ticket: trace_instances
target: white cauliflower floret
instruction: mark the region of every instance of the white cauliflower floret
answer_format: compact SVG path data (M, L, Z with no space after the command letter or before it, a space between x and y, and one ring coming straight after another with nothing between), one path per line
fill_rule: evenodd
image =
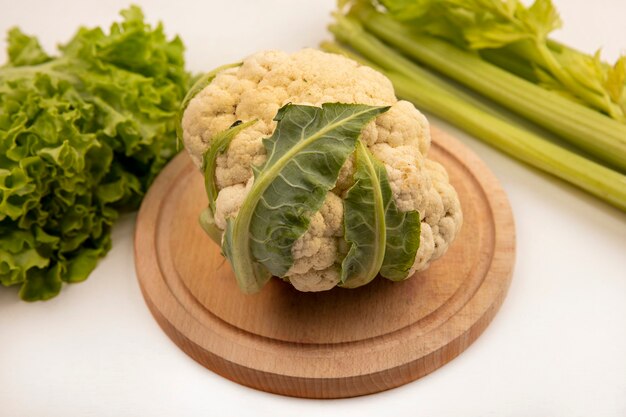
M305 273L311 270L320 270L325 269L333 265L337 259L337 239L322 237L311 237L309 236L303 239L299 239L294 245L293 254L296 260L286 275L288 277ZM303 250L302 245L307 245L308 251Z
M259 165L265 162L266 157L262 142L262 138L266 136L268 130L262 122L258 122L246 129L245 129L233 139L228 151L222 154L217 157L216 178L218 188L228 187L235 184L245 184L252 176L252 165Z
M275 127L274 117L279 108L288 103L320 105L326 102L360 103L371 105L384 105L396 102L394 91L390 81L386 77L370 68L362 66L351 60L311 49L305 49L290 55L276 51L259 52L244 60L241 67L227 70L217 75L213 81L192 99L184 113L182 123L185 145L197 165L201 165L201 156L208 147L212 137L227 128L237 120L247 121L257 119L268 127L266 135L271 133ZM231 143L231 148L237 147Z
M434 188L440 196L443 208L437 223L433 225L433 230L435 238L435 250L432 257L432 260L436 259L445 253L449 244L455 237L462 223L463 218L462 213L456 192L449 182L448 174L443 167L435 161L427 160L425 165L428 167Z
M340 280L340 271L338 266L335 265L321 271L311 270L305 273L292 275L289 279L291 283L297 290L305 292L320 291L330 290L338 284Z
M183 140L195 164L200 168L202 157L214 135L228 128L237 120L258 122L238 133L233 139L227 151L217 157L216 181L219 192L216 202L215 223L223 231L227 219L236 216L253 183L252 166L262 164L266 158L262 140L273 133L276 123L273 119L280 108L288 103L320 106L328 102L357 103L372 105L389 105L390 109L368 124L362 132L361 139L386 168L393 197L400 211L418 210L422 222L419 248L410 274L425 269L431 261L442 255L459 230L462 220L460 205L455 190L449 183L445 169L426 157L430 147L430 130L427 119L409 102L397 100L391 82L381 74L344 57L306 48L293 54L276 51L260 52L244 60L241 66L220 72L213 81L190 101L182 120ZM285 276L299 291L320 291L332 288L340 281L340 263L348 250L343 234L343 197L353 183L354 158L350 157L341 169L335 187L329 192L319 212L312 215L309 229L292 246L294 263Z
M322 217L325 228L322 235L328 237L332 236L337 237L343 236L343 204L342 199L333 193L328 193L325 201L320 209L319 213Z
M329 192L320 210L311 217L311 222L309 228L294 244L292 250L292 254L294 258L294 264L286 274L290 279L294 276L304 274L311 270L321 270L326 269L338 261L338 238L343 235L342 225L343 219L343 205L341 199L336 195L331 192Z
M239 183L221 189L216 199L215 204L216 212L214 215L215 224L223 231L226 227L226 220L229 218L235 218L253 184L253 178L251 177L245 186Z
M370 147L376 144L385 144L393 148L404 146L414 147L424 156L429 152L431 139L429 125L425 116L416 109L410 102L404 101L397 101L389 110L378 117L364 128L362 139Z
M409 276L418 271L425 269L429 263L434 253L434 240L431 227L428 223L422 222L420 232L420 242L414 263L409 273Z

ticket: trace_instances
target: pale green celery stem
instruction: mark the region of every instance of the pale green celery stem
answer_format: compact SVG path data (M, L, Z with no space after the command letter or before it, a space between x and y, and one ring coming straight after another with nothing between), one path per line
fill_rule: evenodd
M387 74L394 84L400 96L458 126L464 130L506 153L520 160L567 181L608 202L621 210L626 212L626 176L564 149L538 136L480 110L432 86L422 85L401 75Z
M333 41L322 41L319 46L321 50L327 52L342 55L355 61L359 63L370 67L380 72L384 72L384 69L379 66L373 62L365 59L364 57ZM333 28L336 26L332 25L329 28L333 34Z
M562 66L554 56L549 44L547 38L536 33L528 41L523 43L517 42L518 46L525 46L521 50L527 59L542 66L547 70L564 86L575 96L586 102L592 107L607 113L616 119L620 120L623 116L620 108L611 102L610 98L605 91L600 92L591 90L580 84L569 74L563 70ZM506 13L502 13L498 7L490 10L513 24L515 20Z
M592 59L593 57L587 54L551 39L547 39L541 51L530 41L514 43L505 47L519 57L535 64L550 72L556 79L569 88L561 79L556 72L558 72L562 65L560 56L564 53L577 55L583 58ZM599 101L600 109L609 113L615 119L624 123L626 120L626 111L621 107L619 103L614 102L608 93L604 91L602 99L596 95ZM605 62L601 62L601 65L604 70L608 70L613 67ZM570 77L573 83L583 88L577 81ZM576 96L576 91L569 90ZM624 85L626 88L626 80Z
M577 55L588 58L592 58L590 55L574 48L570 47L552 39L548 39L546 43L548 47L552 52L556 54L557 60L560 55L563 51L567 51L567 53ZM608 70L614 66L602 60L601 65L603 69ZM624 86L626 89L626 80L624 80Z
M452 94L459 96L465 101L492 114L497 115L500 119L511 120L511 115L493 106L489 106L472 96L461 90L456 86L425 69L399 54L393 53L386 56L384 61L371 58L369 59L377 61L375 66L386 69L402 73L410 77L416 76L447 91ZM335 15L336 19L340 27L332 24L329 29L332 33L345 40L349 35L351 44L361 51L374 49L385 50L390 48L376 38L365 32L361 25L341 15ZM346 52L345 48L337 47L337 52L349 56L349 52ZM352 53L352 58L358 61L360 58Z
M554 71L550 69L530 40L522 42L517 42L495 50L481 50L480 54L486 60L499 67L536 84L538 80L531 65L522 65L520 60L533 64L551 73L557 82L561 81L555 77ZM615 100L606 90L596 96L600 103L598 110L609 113L612 118L626 125L626 104ZM589 55L561 44L555 41L548 39L543 53L552 57L553 67L562 68L561 55L564 51L588 59L594 58ZM600 62L604 71L608 71L613 67L605 62ZM571 77L572 81L583 88L577 81ZM576 96L575 92L569 89L573 96ZM623 87L626 88L626 80Z
M556 58L554 54L557 53L546 44L547 41L543 39L531 39L521 42L517 42L509 45L509 49L513 50L520 56L535 64L547 71L573 95L585 102L591 107L610 114L614 118L620 115L614 115L615 110L614 105L607 99L606 94L592 91L579 83L570 75L564 70L561 64Z
M553 144L539 136L525 130L512 122L503 120L482 109L475 106L461 95L453 94L451 85L447 90L417 72L411 76L402 73L402 68L394 68L391 64L401 58L396 52L379 43L367 33L360 33L340 23L331 27L331 31L341 40L373 62L374 66L383 67L385 73L392 81L399 96L411 101L420 108L451 122L472 135L516 158L555 176L565 180L613 205L621 210L626 212L626 176L612 170ZM337 53L345 50L340 47L336 45L329 49ZM366 65L371 63L364 59L359 60Z
M623 171L626 171L626 125L620 123L591 109L566 99L505 71L447 43L430 37L416 35L410 32L402 25L378 13L368 13L359 17L370 31L414 58L534 122L542 126L581 148Z
M620 121L624 115L623 115L620 108L611 101L609 96L603 91L601 95L588 89L580 84L564 70L549 48L544 44L537 42L536 47L546 67L552 74L559 81L574 94L590 105L598 110L606 112L613 118Z
M528 61L522 60L516 55L510 53L506 48L500 48L498 49L484 49L479 51L480 56L487 61L509 72L534 83L538 83L538 79L532 66L528 64Z

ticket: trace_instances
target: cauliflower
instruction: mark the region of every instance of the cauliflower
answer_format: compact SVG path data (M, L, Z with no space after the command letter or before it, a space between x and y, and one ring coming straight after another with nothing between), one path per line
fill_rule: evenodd
M360 140L374 157L384 165L393 201L401 213L418 211L420 223L420 242L407 277L428 267L429 263L444 254L457 234L462 222L462 212L456 192L449 182L445 168L427 158L431 140L428 121L410 102L397 100L391 82L378 72L344 57L311 49L305 49L292 54L276 51L261 52L246 58L240 66L223 70L189 102L182 118L183 141L194 163L200 168L203 163L203 156L216 136L238 121L257 121L233 136L227 149L216 157L215 180L218 193L215 201L214 222L219 229L224 230L228 220L236 217L254 183L253 167L262 165L268 156L262 140L273 134L277 126L275 119L278 111L288 103L317 106L327 103L355 103L372 106L389 106L388 110L375 118L362 129ZM334 185L328 192L318 211L311 214L308 229L296 240L291 248L293 263L283 277L300 291L323 291L340 284L342 262L350 248L344 234L344 199L354 183L355 158L352 154L341 167Z

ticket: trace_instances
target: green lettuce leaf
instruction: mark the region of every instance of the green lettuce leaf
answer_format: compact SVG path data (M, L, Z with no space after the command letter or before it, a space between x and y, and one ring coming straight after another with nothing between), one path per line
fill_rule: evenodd
M375 107L357 104L326 103L321 107L288 104L280 109L275 119L278 123L273 135L263 141L268 156L265 164L254 169L254 184L236 218L228 222L223 244L223 252L230 261L241 289L248 293L258 291L272 275L283 277L293 263L291 249L294 242L308 229L311 217L321 206L328 191L334 187L341 167L349 155L353 153L361 131L368 122L378 115L388 110L388 107Z
M145 23L140 8L132 7L121 12L124 21L112 25L108 33L98 28L81 28L67 44L60 46L61 55L53 57L44 52L36 39L13 29L8 36L8 61L0 70L0 282L4 285L21 285L20 296L26 300L45 300L57 295L64 283L83 281L111 247L110 231L121 210L136 209L148 186L163 166L176 152L175 130L177 113L188 84L189 77L184 68L182 41L177 38L168 41L161 25L153 27Z
M49 61L51 59L42 48L38 40L21 32L18 28L13 28L8 33L8 48L7 52L9 57L9 63L14 66L35 65Z

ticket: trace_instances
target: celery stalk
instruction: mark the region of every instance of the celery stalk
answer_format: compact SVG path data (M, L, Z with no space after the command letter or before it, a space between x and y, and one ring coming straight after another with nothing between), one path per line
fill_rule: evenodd
M420 69L411 71L411 62L363 30L359 23L351 19L338 16L336 24L330 26L330 30L340 42L345 43L366 58L351 55L367 65L372 65L380 70L391 79L399 96L411 101L420 108L451 122L467 132L506 153L526 163L571 183L626 212L626 176L612 170L556 145L536 134L528 131L513 121L501 118L470 101L467 95L445 80ZM328 51L351 54L339 45L326 43L321 46Z
M621 171L626 173L626 125L589 108L571 101L484 61L477 56L461 50L446 42L428 36L418 35L400 23L370 8L358 7L351 11L371 33L425 65L429 66L462 84L545 128L578 147Z

